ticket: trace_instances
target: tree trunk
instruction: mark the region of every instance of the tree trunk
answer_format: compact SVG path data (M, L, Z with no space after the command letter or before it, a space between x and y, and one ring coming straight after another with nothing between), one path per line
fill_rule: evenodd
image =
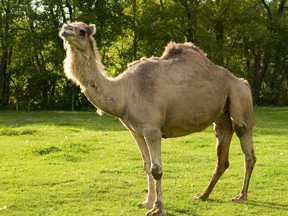
M14 86L15 90L16 105L16 111L19 111L19 104L20 92L15 82L12 78L10 78L11 82Z
M5 100L6 94L6 88L7 82L6 84L7 77L6 79L7 64L8 50L4 48L3 53L1 58L0 73L0 104L4 105L3 106L7 105Z
M69 1L70 0L66 0L66 5L64 5L68 8L69 14L70 23L71 22L75 21L73 19L73 10L72 6Z
M279 18L282 17L283 14L285 9L286 0L281 0L281 2L280 2L277 14Z
M2 54L0 68L0 105L1 103L4 107L8 104L9 98L9 80L7 76L7 71L8 61L9 51L8 53L9 47L8 48L9 44L8 40L10 38L8 37L10 25L10 16L11 12L10 7L10 3L11 2L7 1L5 6L3 5L4 8L2 13L5 18L4 19L4 30L1 43L2 43Z
M192 20L192 13L188 5L188 4L187 0L181 0L181 5L185 8L186 12L187 20L187 33L185 34L187 39L187 41L191 42L195 42L195 40L193 34L193 30L192 25L193 27Z
M71 111L74 111L74 107L75 101L74 91L72 91L72 98L71 107Z
M254 75L253 90L254 102L256 102L256 104L259 100L261 88L262 84L269 66L269 54L267 50L265 51L263 47L263 40L262 38L258 45L258 50L255 56L254 67ZM263 55L263 60L262 58Z
M258 99L260 94L260 85L261 85L259 77L261 66L262 47L262 42L259 42L258 47L258 49L254 59L254 72L253 89L253 93L255 102L259 100Z
M160 0L160 3L161 9L165 9L164 8L163 0Z
M224 48L224 29L223 20L220 19L220 18L215 21L214 30L216 35L216 39L217 43L218 53L215 59L217 64L224 66L224 52L223 54Z
M55 108L55 92L56 84L56 80L54 80L50 79L50 84L49 99L49 108L50 110L54 110Z
M137 1L135 0L133 0L133 30L134 34L133 41L133 59L131 60L137 60L137 49L138 45L137 40L137 26L136 22L137 14Z

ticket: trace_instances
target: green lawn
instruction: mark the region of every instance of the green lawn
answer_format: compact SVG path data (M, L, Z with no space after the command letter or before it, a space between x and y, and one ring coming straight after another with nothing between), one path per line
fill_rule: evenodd
M143 170L141 158L136 145L129 133L115 118L108 116L99 117L95 112L22 112L4 111L0 110L0 117L0 215L80 215L113 216L126 215L137 216L145 215L147 209L138 209L136 205L145 198L147 186L146 176ZM215 146L215 139L212 126L203 132L180 138L163 140L162 150L164 171L163 180L163 190L168 216L197 215L202 216L229 215L233 216L240 215L286 215L288 210L288 108L256 108L255 112L257 124L255 130L254 142L257 161L251 181L248 201L240 204L229 202L231 198L239 193L242 185L243 171L243 158L238 140L235 136L231 144L230 167L219 181L207 202L193 201L193 196L203 191L208 183L216 163Z

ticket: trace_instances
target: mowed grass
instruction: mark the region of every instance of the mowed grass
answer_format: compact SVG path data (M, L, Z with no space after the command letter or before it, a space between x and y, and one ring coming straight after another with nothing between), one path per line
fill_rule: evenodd
M137 202L144 201L147 191L146 176L142 167L142 161L136 145L129 133L115 118L106 115L101 117L93 112L25 112L0 111L0 215L85 215L110 216L129 215L134 216L145 215L147 209L137 209ZM207 202L193 201L193 196L203 191L208 183L216 163L215 144L215 138L212 126L202 132L179 138L163 140L162 145L162 152L164 172L163 179L163 190L168 216L197 215L201 216L228 215L286 215L288 210L288 108L255 108L256 124L254 142L257 161L251 181L248 201L244 203L233 203L229 200L240 193L243 176L243 157L239 143L235 135L231 143L230 158L230 166L218 183Z

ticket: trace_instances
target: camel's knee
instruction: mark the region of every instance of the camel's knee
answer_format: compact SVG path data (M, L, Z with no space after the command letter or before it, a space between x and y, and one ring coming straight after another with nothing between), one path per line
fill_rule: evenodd
M239 138L243 137L246 131L246 129L245 125L238 126L240 125L234 125L234 129L236 133L236 134Z
M223 163L222 162L221 167L223 170L224 171L229 168L230 164L229 165L229 161L227 161Z
M229 164L230 165L228 161L224 161L226 162L218 163L217 166L217 172L220 176L221 175L225 172L225 170L229 168Z
M255 155L253 151L252 154L249 156L245 156L245 162L248 166L253 168L256 163L257 160Z
M249 120L243 121L242 121L234 119L231 116L232 124L233 128L236 133L237 137L241 139L243 137L249 137L252 133L253 135L254 119L252 118L247 119Z
M152 166L151 171L153 177L156 181L161 180L163 172L162 171L162 167L158 165L156 166Z

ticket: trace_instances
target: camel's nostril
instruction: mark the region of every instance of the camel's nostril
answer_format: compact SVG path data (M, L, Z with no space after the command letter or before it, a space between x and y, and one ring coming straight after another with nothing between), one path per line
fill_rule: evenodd
M65 31L62 31L61 34L61 36L66 37L67 35Z

